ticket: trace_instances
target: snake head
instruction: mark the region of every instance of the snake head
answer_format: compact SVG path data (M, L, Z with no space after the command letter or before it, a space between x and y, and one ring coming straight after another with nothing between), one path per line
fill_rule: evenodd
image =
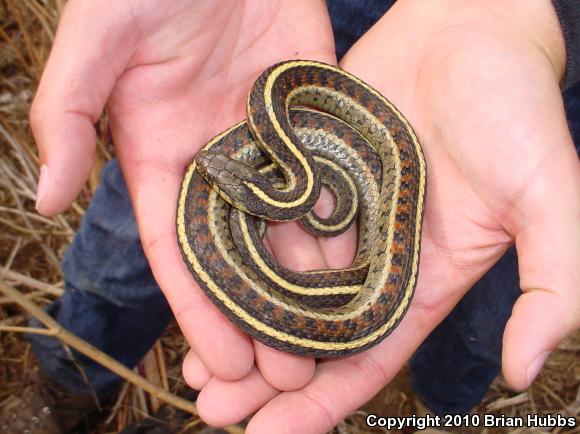
M199 152L195 160L197 169L207 181L220 195L223 199L231 205L246 212L253 213L252 210L248 210L243 204L247 204L253 193L250 186L256 182L260 182L259 178L264 178L255 169L226 155L219 153L205 150Z

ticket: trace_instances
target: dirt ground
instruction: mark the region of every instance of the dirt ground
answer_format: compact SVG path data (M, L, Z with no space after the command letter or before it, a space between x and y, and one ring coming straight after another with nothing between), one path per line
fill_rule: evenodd
M16 288L29 300L43 307L62 292L63 284L59 263L70 242L97 185L100 169L113 153L102 122L97 126L99 138L95 168L81 195L69 211L55 218L44 218L35 212L34 204L38 165L36 149L28 125L27 112L54 36L59 11L64 2L60 0L0 0L0 280ZM490 414L512 416L524 416L528 414L557 414L575 418L580 426L580 333L576 333L552 354L539 377L527 392L513 393L501 377L497 378L481 403L472 413L476 415ZM0 292L0 408L11 395L19 393L31 369L36 363L22 332L27 325L27 316L21 305ZM90 420L83 432L94 433L120 432L128 426L153 414L173 421L172 432L198 432L205 426L198 418L168 409L162 414L156 413L162 405L161 401L137 386L127 383L118 398L100 416ZM186 389L180 372L181 362L188 348L177 327L173 324L134 371L144 378L172 393L185 393L188 399L194 399L194 395ZM368 430L363 422L368 413L390 416L409 416L421 413L411 387L407 370L403 370L389 386L382 391L368 404L342 421L334 432L344 434L375 432L390 432L385 429ZM580 428L529 430L469 428L464 427L441 432L472 432L507 433L540 432L579 433ZM226 432L241 433L241 428L231 427Z

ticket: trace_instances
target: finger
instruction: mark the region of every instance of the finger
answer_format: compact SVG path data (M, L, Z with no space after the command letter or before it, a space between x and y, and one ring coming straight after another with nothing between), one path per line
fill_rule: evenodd
M239 422L249 414L255 411L275 396L278 392L267 383L260 374L257 369L253 369L247 377L235 382L229 382L214 378L201 391L196 402L200 417L209 425L220 427Z
M301 271L324 268L326 265L318 244L316 238L307 233L297 222L290 222L288 223L273 223L268 226L267 239L269 245L274 255L280 264L293 270Z
M565 145L558 147L546 156L532 183L522 196L521 203L515 210L526 224L517 228L516 245L518 252L521 285L524 293L517 302L504 334L503 367L505 377L513 387L520 390L528 387L540 370L548 354L567 336L574 332L580 325L580 220L580 165L570 139L562 116L560 125L555 125L549 131L561 131L567 134L560 138Z
M264 379L273 387L278 390L285 391L295 390L303 387L310 381L314 374L315 368L315 362L313 358L299 356L283 352L277 350L255 341L254 344L256 365Z
M183 364L183 375L186 382L192 389L200 390L208 383L213 376L211 372L205 366L199 357L191 350L190 350L184 359Z
M319 248L317 241L295 222L279 223L269 225L267 233L267 243L275 257L283 265L296 271L325 268L326 264ZM293 390L301 387L309 381L314 372L314 359L310 358L299 357L269 348L259 343L255 343L256 359L261 373L270 385L280 390Z
M579 324L580 308L578 304L578 293L575 300L560 296L544 289L533 289L519 298L514 307L512 315L506 326L503 343L502 363L503 373L509 384L516 390L524 390L530 385L539 373L549 355L559 344L566 337L578 329Z
M355 224L342 234L338 236L330 238L320 237L318 240L320 249L325 261L329 268L338 269L347 267L352 264L357 248L357 226Z
M272 244L275 254L282 264L298 270L306 270L327 267L336 268L345 267L352 263L356 248L357 233L355 224L340 236L329 238L321 237L317 240L305 234L303 230L294 224L276 225L269 233L268 240ZM307 384L314 374L315 365L314 359L296 356L277 351L255 342L255 349L256 361L261 372L267 382L278 390L287 391L296 390ZM323 188L320 197L313 210L321 217L328 217L335 208L335 201L332 195L327 189Z
M42 166L37 195L37 208L42 214L51 215L61 212L68 207L78 194L92 167L95 144L95 131L93 126L98 120L119 73L123 70L131 55L133 38L127 37L127 26L123 26L123 13L119 6L113 5L109 8L102 8L98 2L88 2L70 1L65 7L51 53L30 111L30 124L39 148Z

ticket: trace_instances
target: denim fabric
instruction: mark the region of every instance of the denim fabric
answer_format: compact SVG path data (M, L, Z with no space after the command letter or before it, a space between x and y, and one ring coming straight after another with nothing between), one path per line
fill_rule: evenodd
M161 333L171 318L171 313L149 269L142 250L126 188L117 163L113 160L103 170L102 184L98 189L72 245L63 261L66 289L64 296L49 307L49 312L65 327L129 366L135 366ZM429 408L440 414L466 412L479 401L499 371L503 329L519 291L515 250L511 249L474 287L417 351L411 362L412 380L417 392ZM76 355L73 363L57 340L44 336L30 336L34 352L39 356L43 370L52 378L75 392L87 391L78 367L82 367L91 385L100 396L112 393L121 382L117 376L81 355ZM363 0L356 2L345 0L327 0L335 36L338 59L394 2ZM566 101L572 129L580 144L580 86L567 92Z
M65 282L65 294L48 308L48 312L64 327L130 367L135 366L160 335L172 318L170 309L153 277L142 249L127 190L117 161L113 160L106 165L102 173L102 182L95 194L72 244L65 256L62 265ZM41 335L30 335L29 339L44 372L50 377L72 391L79 393L88 393L87 385L80 372L81 367L93 390L100 396L108 395L116 390L121 381L117 376L86 357L75 353L74 363L58 340Z
M395 0L359 0L355 1L349 0L327 0L327 6L330 14L332 26L335 38L335 48L337 59L341 59L351 46L395 3Z

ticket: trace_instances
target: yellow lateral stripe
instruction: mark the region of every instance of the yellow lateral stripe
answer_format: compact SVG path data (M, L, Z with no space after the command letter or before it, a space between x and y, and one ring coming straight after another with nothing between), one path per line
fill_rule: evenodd
M406 291L402 301L388 321L381 327L371 334L349 342L325 342L296 337L271 327L259 321L252 317L225 294L215 283L200 265L194 253L189 246L185 230L184 213L185 199L187 195L187 188L183 188L180 197L178 215L178 234L181 241L186 241L182 244L189 262L198 276L212 293L235 315L257 331L272 337L282 342L286 342L298 346L320 350L335 351L346 350L361 347L375 340L387 332L400 317L406 308L413 291ZM186 175L183 186L188 185L193 173L192 166ZM414 288L414 276L412 276L407 287Z
M268 77L264 89L263 95L269 119L276 132L280 138L285 144L289 150L300 163L305 170L306 180L306 187L304 193L298 198L290 202L286 202L278 201L266 195L263 191L253 184L247 183L248 187L262 200L267 203L276 207L285 208L290 208L297 207L305 203L312 193L314 186L314 175L310 166L305 157L290 139L282 128L276 117L272 107L272 89L275 81L281 73L292 66L291 62L287 68L283 66L275 70ZM262 143L265 143L263 139L253 124L251 116L248 116L248 124L256 138ZM271 155L284 170L286 174L291 173L290 169L273 155ZM295 187L293 185L289 185L287 189ZM288 107L288 101L286 101L286 107ZM247 112L250 113L249 107ZM249 98L247 103L249 105Z

